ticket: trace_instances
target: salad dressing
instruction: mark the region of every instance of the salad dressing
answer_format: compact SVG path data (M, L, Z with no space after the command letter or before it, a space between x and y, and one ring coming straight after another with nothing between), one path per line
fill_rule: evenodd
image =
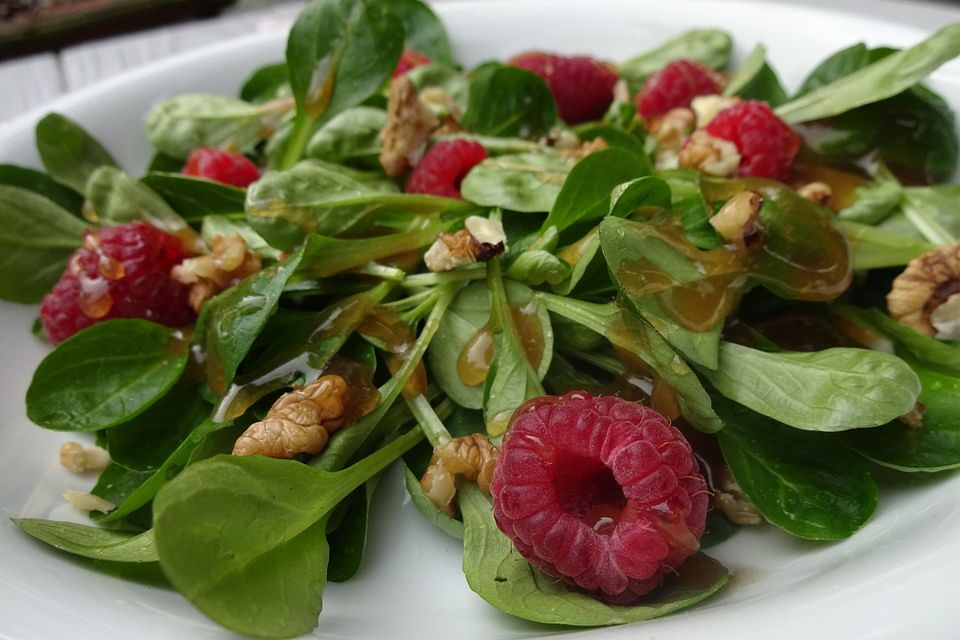
M371 310L358 327L357 332L374 341L387 353L386 364L393 375L400 369L413 347L416 339L411 327L402 321L397 313L379 305ZM405 396L411 398L426 393L428 385L426 369L421 361L416 367L404 387L403 392Z
M460 379L466 386L478 386L484 383L494 356L494 346L495 336L488 323L468 339L461 350L457 360L457 371ZM534 369L538 369L543 357L545 346L542 326L537 314L537 305L532 301L522 305L514 305L510 307L511 318L526 358Z

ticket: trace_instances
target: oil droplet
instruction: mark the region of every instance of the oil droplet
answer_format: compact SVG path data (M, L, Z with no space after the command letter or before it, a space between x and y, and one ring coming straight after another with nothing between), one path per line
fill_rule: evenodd
M478 386L485 382L494 353L494 338L489 326L485 326L478 331L466 342L461 350L457 360L457 370L460 380L468 387Z
M113 303L113 299L109 292L109 284L104 278L90 278L82 274L78 279L80 284L79 303L82 312L89 317L97 319L105 317L111 310Z

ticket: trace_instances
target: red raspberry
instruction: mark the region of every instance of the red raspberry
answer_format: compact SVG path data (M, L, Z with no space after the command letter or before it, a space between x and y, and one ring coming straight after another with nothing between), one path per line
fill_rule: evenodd
M217 148L206 147L194 149L189 155L181 173L185 175L199 177L246 189L249 184L260 178L260 172L256 165L242 154L235 154Z
M429 194L451 198L461 199L459 188L460 184L469 171L487 157L486 149L477 142L462 139L440 142L431 148L416 165L407 180L404 192Z
M548 574L563 579L612 603L629 604L651 591L687 557L698 551L708 504L708 494L691 449L684 437L662 415L640 404L612 396L594 398L582 391L559 396L535 398L518 408L503 443L491 487L496 522L525 558Z
M576 124L601 118L613 100L613 88L618 79L617 71L613 65L587 57L580 56L568 57L537 51L520 53L510 60L508 64L530 71L544 79L556 101L559 113L562 119L569 124Z
M81 330L103 320L117 318L142 318L173 327L186 326L194 320L195 314L187 302L188 288L172 279L169 272L187 256L181 241L176 237L142 222L133 222L86 232L83 247L73 254L62 277L41 303L40 318L45 333L52 344L57 344Z
M636 98L637 109L644 119L648 120L676 108L689 108L694 97L719 93L722 87L722 77L700 63L691 60L682 59L671 62L659 71L652 74L647 78Z
M704 129L709 135L727 140L735 144L741 156L739 176L782 179L789 173L800 146L800 137L792 128L776 116L766 103L757 101L742 101L720 112Z
M432 59L428 56L419 52L409 48L405 48L391 77L396 78L406 73L416 67L426 65L432 63Z

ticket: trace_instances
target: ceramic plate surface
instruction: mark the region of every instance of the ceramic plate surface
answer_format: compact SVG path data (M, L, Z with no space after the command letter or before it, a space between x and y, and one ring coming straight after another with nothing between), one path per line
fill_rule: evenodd
M317 638L507 639L559 634L566 638L740 639L745 638L957 638L957 604L960 600L960 476L914 477L914 486L883 486L877 515L850 540L818 545L793 538L772 526L741 533L710 552L732 568L734 577L722 593L691 611L639 625L568 633L519 621L498 612L470 592L460 571L461 546L422 520L406 496L396 469L377 494L367 557L355 580L328 588ZM25 417L23 399L32 371L48 349L29 333L37 308L0 303L0 639L41 640L66 637L103 640L200 639L233 637L207 620L184 599L160 583L123 581L31 540L6 519L15 516L83 520L59 497L66 488L87 489L93 481L70 475L57 464L58 446L74 436L37 429ZM810 68L827 54L862 39L873 45L908 46L927 35L915 29L868 18L764 2L725 1L497 0L443 4L436 8L448 27L457 59L466 66L536 48L622 60L690 27L723 27L734 35L738 60L759 40L767 45L769 58L787 86L795 87ZM33 141L33 126L42 113L53 109L76 119L102 141L129 172L143 172L151 152L142 130L145 116L152 104L175 94L193 91L234 95L246 75L259 65L283 58L284 32L234 41L164 61L64 98L0 130L0 162L40 167ZM930 84L960 109L960 62L955 61L935 73Z

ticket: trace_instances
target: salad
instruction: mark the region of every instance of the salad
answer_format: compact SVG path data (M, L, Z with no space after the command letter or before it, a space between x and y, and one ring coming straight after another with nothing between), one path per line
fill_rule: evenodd
M42 428L93 433L97 445L69 442L59 452L65 467L100 478L89 493L67 492L67 501L91 514L91 525L17 518L22 530L64 552L113 563L156 563L171 584L212 620L246 636L291 638L317 627L326 583L349 580L361 567L377 478L390 464L402 465L411 502L428 521L463 542L466 583L485 601L513 616L545 624L600 626L645 620L695 605L724 587L729 573L708 551L743 527L772 525L805 540L839 540L855 534L876 508L878 473L934 473L960 467L960 262L956 119L943 99L921 83L931 71L960 53L960 25L951 25L905 51L854 45L828 57L788 94L759 46L730 69L731 37L716 29L692 30L621 63L530 50L467 70L457 67L440 20L419 0L313 0L289 32L286 60L255 69L236 97L194 94L163 100L147 116L146 134L158 151L144 176L134 179L78 123L51 113L37 125L37 145L47 173L10 165L0 167L0 199L8 272L0 297L41 306L35 333L55 346L36 371L26 399L28 417Z

